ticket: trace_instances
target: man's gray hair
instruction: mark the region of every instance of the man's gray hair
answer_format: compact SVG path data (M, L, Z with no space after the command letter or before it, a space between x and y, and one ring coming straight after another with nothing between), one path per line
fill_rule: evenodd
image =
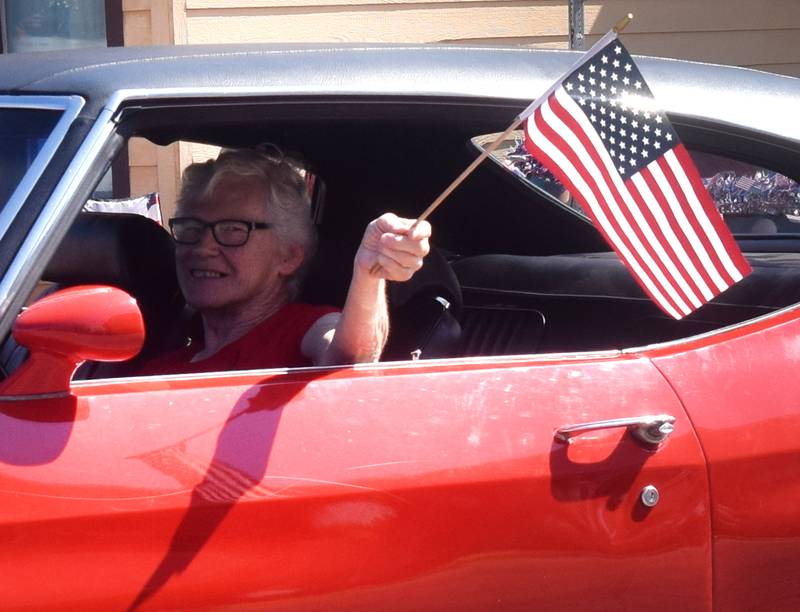
M190 206L191 202L208 197L220 180L226 177L254 177L260 181L266 195L265 210L269 215L268 221L274 224L275 236L285 245L300 245L304 253L303 261L294 274L286 279L286 288L292 300L297 299L303 280L317 247L316 229L311 216L311 202L307 186L307 168L299 159L285 155L276 147L271 145L268 149L262 146L257 149L223 149L215 160L191 164L184 170L177 204L179 210Z

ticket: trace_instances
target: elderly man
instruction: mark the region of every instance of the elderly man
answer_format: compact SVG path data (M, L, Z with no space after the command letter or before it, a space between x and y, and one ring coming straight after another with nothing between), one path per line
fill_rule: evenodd
M429 249L430 224L385 214L368 224L355 258L352 279L343 309L296 303L301 281L316 244L306 184L298 163L285 156L244 149L223 151L216 160L189 166L185 171L176 215L169 223L176 243L177 278L187 303L201 313L203 337L188 346L159 357L146 364L143 373L180 373L377 361L388 335L388 319L385 295L385 280L407 281L420 267Z

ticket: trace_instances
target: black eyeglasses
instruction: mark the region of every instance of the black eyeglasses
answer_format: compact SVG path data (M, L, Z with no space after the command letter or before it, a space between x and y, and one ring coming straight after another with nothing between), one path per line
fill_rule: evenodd
M192 217L176 217L169 220L169 225L173 238L177 243L185 245L195 245L200 242L206 229L210 227L216 242L223 246L242 246L248 241L251 231L271 228L274 224L233 219L225 219L214 222L208 222Z

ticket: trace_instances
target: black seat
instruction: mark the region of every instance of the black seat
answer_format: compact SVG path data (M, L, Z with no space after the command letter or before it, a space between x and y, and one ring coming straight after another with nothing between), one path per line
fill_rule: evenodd
M408 282L389 282L390 336L383 354L383 360L399 360L450 357L457 356L461 335L460 315L462 306L462 297L459 283L448 262L441 251L432 247L421 268Z
M184 304L176 279L173 242L168 232L154 221L139 215L130 214L80 213L45 270L42 279L61 287L82 284L99 284L116 286L131 294L137 301L145 321L146 337L142 351L134 360L121 364L92 364L80 370L78 377L92 378L125 375L135 372L139 364L164 350L171 348L168 344L175 335L170 332L175 321L180 317Z

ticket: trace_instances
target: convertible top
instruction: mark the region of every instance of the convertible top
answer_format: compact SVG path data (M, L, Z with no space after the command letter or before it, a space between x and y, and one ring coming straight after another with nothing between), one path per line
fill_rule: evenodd
M107 48L0 56L0 92L8 94L78 94L87 99L86 111L97 112L115 92L125 90L125 99L159 97L167 95L225 91L228 95L266 94L295 95L330 95L339 94L503 98L525 105L547 88L581 56L578 52L521 48L474 47L433 45L294 45L189 45L181 46ZM668 112L685 116L706 117L800 141L800 124L780 124L780 117L790 116L800 103L800 79L746 69L653 58L636 59L661 105Z

